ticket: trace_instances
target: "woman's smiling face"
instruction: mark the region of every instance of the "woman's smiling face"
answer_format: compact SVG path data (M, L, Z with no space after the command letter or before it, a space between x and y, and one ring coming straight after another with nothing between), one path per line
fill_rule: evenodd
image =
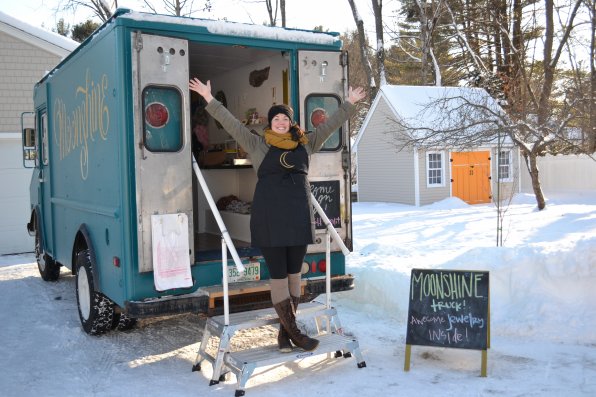
M271 120L271 130L277 133L282 134L289 132L290 127L291 123L290 119L284 114L278 113L280 114L275 115Z

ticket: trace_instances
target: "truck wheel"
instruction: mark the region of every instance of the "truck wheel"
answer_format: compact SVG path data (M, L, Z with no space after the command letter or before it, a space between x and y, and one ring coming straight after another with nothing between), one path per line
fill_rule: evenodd
M126 331L132 329L137 324L137 319L115 311L114 314L112 324L112 329L117 329L120 331Z
M54 281L58 280L60 273L60 265L56 262L50 257L44 253L42 248L40 232L36 229L35 238L35 252L36 260L39 272L41 276L44 281Z
M76 284L77 302L79 315L82 326L85 332L91 335L99 335L105 333L111 329L114 313L113 302L101 293L94 290L93 275L93 267L89 255L89 250L81 251L77 256L76 273Z

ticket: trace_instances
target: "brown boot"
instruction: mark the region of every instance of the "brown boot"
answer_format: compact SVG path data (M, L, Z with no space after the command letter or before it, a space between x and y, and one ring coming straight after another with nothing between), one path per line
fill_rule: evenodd
M279 348L279 352L288 353L292 351L293 347L291 343L289 335L281 323L277 339ZM298 305L300 301L299 297L290 296L293 304L294 312L297 312Z
M285 329L292 342L298 347L299 347L306 351L310 351L314 350L318 347L319 341L301 333L296 324L295 312L292 300L288 298L288 299L273 305L274 308L279 318L281 326Z
M285 329L283 325L280 324L280 327L277 339L279 348L279 351L283 353L288 353L292 351L293 347L291 343L289 335Z

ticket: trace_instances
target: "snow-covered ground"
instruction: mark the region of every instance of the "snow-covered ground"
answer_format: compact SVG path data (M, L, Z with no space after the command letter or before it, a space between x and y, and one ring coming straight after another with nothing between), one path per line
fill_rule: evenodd
M422 208L387 203L354 203L354 251L348 258L348 271L356 276L356 290L334 295L344 329L357 336L368 367L357 369L355 358L327 358L326 354L257 370L247 384L246 396L376 396L384 395L427 396L596 396L596 192L551 196L544 211L537 211L533 197L519 194L506 209L502 247L496 247L496 209L491 205L469 206L455 198ZM87 336L80 327L76 305L74 278L64 269L58 282L42 282L31 254L0 257L0 392L2 396L234 396L235 378L210 387L211 367L205 363L202 372L191 372L205 320L190 315L144 320L131 332L113 332L100 337ZM480 377L480 351L412 346L411 371L403 371L410 272L411 268L490 270L491 344L488 354L488 377ZM245 337L270 338L273 344L274 330L265 328Z

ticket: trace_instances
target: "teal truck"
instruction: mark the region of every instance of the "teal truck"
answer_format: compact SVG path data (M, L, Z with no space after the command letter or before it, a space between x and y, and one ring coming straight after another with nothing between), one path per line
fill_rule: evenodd
M285 102L295 109L300 124L309 131L342 103L347 89L347 58L337 34L141 13L121 8L110 19L34 86L34 112L27 116L36 128L23 128L24 166L34 167L30 188L31 212L27 229L35 238L35 252L41 277L48 282L60 279L62 265L75 276L79 316L84 330L91 335L132 327L138 318L192 312L209 316L221 313L224 290L228 293L231 311L242 311L269 306L268 270L258 249L250 245L250 205L257 177L241 147L204 110L204 103L188 91L190 77L210 80L216 97L257 134L262 132L270 105ZM351 249L350 156L347 124L332 135L321 152L312 157L310 177L313 193L346 246ZM303 267L304 300L308 300L325 291L325 224L317 224L317 242L309 247ZM244 266L230 265L227 270L229 285L223 288L223 254L222 233L208 198L214 202ZM331 248L331 291L352 290L355 281L345 270L345 256L333 242ZM202 188L192 168L196 159L208 189Z

